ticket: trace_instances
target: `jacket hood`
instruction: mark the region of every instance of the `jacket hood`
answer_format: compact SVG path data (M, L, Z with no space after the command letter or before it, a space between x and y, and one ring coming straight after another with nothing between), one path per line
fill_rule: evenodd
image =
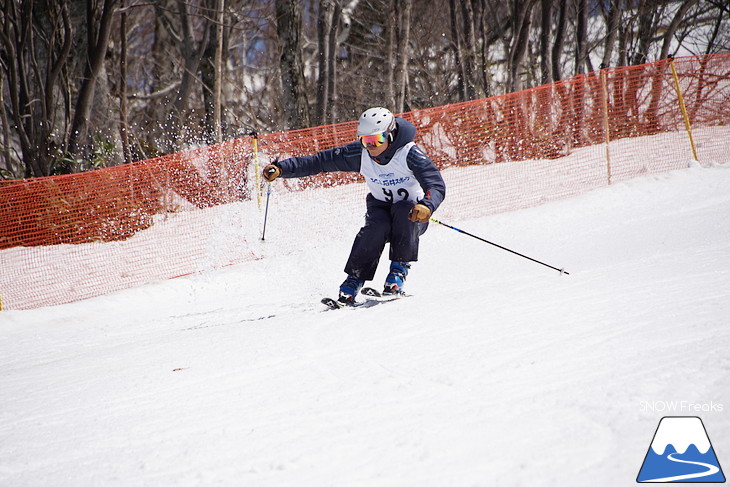
M415 139L416 127L406 120L399 117L395 117L397 132L394 141L389 146L381 155L376 158L373 158L376 162L382 165L388 164L396 151Z

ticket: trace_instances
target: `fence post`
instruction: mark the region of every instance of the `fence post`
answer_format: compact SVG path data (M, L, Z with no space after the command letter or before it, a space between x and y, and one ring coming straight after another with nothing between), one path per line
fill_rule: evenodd
M672 73L680 107L683 117L686 130L689 138L693 159L699 163L692 134L691 126L681 90L677 73L674 63L674 56L670 55L668 58Z
M258 133L254 130L249 134L253 139L253 146L255 178L255 183L257 194L257 202L259 210L261 210L262 204L261 172L259 164L258 147Z
M609 144L610 140L610 132L608 106L608 96L606 74L606 65L601 64L600 69L600 73L602 89L603 107L603 123L605 143L605 150L607 169L607 177L608 185L610 185L612 181Z

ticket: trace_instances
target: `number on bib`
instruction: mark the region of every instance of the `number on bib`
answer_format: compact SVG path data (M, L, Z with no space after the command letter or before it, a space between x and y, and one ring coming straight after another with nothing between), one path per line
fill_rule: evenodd
M392 203L394 200L394 196L392 191L388 189L384 188L382 188L385 195L386 199L387 202ZM408 191L404 188L399 188L397 191L397 195L401 197L402 197L403 200L408 200L409 196L409 195Z

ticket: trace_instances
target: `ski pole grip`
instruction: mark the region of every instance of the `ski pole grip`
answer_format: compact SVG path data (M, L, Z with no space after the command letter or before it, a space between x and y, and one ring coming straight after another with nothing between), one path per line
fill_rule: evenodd
M434 218L430 218L430 221L441 225L451 229L455 230L459 232L464 233L463 230L460 229L448 224L442 222Z

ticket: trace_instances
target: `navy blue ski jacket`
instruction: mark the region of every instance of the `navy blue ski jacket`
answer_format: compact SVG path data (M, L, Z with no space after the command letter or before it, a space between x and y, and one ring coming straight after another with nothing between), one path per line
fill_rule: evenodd
M308 156L294 157L282 160L275 163L282 169L282 177L289 178L295 178L308 176L326 172L340 171L349 172L360 172L361 159L363 148L359 140L346 145L326 150ZM436 210L445 197L445 184L439 170L426 154L417 146L413 146L407 156L407 166L414 174L425 194L424 198L419 202L430 208L432 213ZM416 129L414 125L402 118L396 117L397 130L395 138L386 151L374 160L381 164L387 164L399 148L414 140Z

